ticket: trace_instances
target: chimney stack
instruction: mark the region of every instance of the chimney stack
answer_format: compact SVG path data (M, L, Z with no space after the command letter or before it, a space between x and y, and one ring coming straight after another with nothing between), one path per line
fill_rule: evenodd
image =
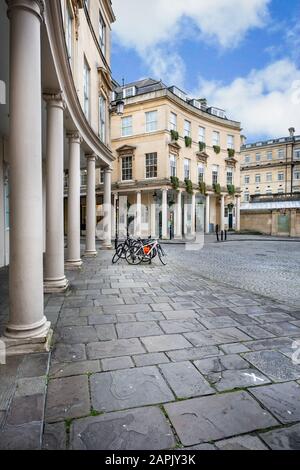
M242 135L240 136L241 140L241 144L242 146L246 144L247 137L244 135Z
M207 100L206 98L203 98L199 99L200 104L201 102L201 108L202 106L205 110L207 107Z

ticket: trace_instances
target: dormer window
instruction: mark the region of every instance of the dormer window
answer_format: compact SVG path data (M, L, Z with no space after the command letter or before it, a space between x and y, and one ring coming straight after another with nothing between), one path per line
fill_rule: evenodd
M170 88L171 92L180 98L185 101L187 101L187 97L186 93L185 93L181 90L178 88L174 86Z
M128 98L136 95L136 87L134 86L132 87L124 88L123 91L123 98Z

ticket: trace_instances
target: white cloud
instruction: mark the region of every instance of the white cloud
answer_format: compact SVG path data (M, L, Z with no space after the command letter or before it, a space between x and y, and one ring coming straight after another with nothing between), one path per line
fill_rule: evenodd
M176 51L176 45L185 38L191 37L195 40L214 44L222 48L236 47L244 37L248 30L252 28L260 28L264 26L268 17L268 4L272 0L159 0L113 0L113 6L117 20L113 27L117 42L126 47L135 49L148 66L153 74L157 73L159 78L166 80L175 70L175 76L171 83L175 83L175 79L178 74L182 80L184 72L178 68L184 63ZM169 49L167 54L162 52L162 47Z
M270 0L164 0L113 0L113 6L117 19L113 29L124 45L135 48L140 51L144 50L161 42L168 41L174 39L178 40L178 35L182 34L180 23L183 17L187 17L198 27L199 38L206 40L214 39L223 47L230 47L236 45L250 28L261 27L265 24L267 16L267 7Z
M240 121L244 129L244 133L252 138L263 135L276 136L286 135L288 127L293 126L297 129L299 122L300 69L289 58L275 62L260 70L253 70L245 77L239 77L227 85L220 83L200 79L198 90L192 94L199 96L205 96L212 105L226 109L228 117Z

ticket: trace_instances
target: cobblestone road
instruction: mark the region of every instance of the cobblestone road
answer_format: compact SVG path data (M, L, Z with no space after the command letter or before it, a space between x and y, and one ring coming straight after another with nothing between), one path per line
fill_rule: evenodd
M50 359L48 354L35 354L25 357L9 358L6 366L0 366L0 448L44 449L169 449L180 448L203 449L300 449L300 365L291 359L299 356L293 345L300 336L300 308L290 303L274 300L236 287L249 273L226 276L226 260L232 259L231 273L242 264L254 263L249 269L268 285L263 273L272 272L278 267L280 272L288 272L285 253L289 255L290 270L297 269L294 260L299 245L290 243L288 248L269 242L254 248L247 242L230 242L221 246L210 244L198 254L186 253L183 246L166 246L169 262L166 268L155 261L152 265L129 266L125 263L111 265L112 252L102 251L96 259L85 260L82 271L67 273L73 287L67 295L46 296L46 313L55 328L54 341ZM277 276L277 297L281 297L279 276ZM206 278L217 274L222 282ZM205 266L210 259L212 267L209 273ZM253 282L254 288L258 291L260 282ZM254 253L268 255L256 259Z

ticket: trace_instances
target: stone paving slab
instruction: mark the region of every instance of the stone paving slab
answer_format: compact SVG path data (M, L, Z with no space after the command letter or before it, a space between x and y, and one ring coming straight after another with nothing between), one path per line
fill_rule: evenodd
M164 364L160 364L160 370L162 371L163 375L174 392L177 398L188 398L212 394L216 392L208 383L191 362L186 361L184 362L180 362Z
M188 332L193 331L198 331L206 329L195 319L188 319L186 320L180 320L174 321L176 320L161 321L159 322L160 326L164 331L167 334L172 334Z
M133 356L134 363L138 366L144 366L160 364L169 362L169 360L165 353L149 353L145 354L142 354Z
M97 342L91 343L87 345L87 354L90 359L100 359L108 357L118 357L124 355L130 355L142 353L146 352L141 343L138 339L134 338L128 339L120 339L102 342Z
M240 331L239 329L233 327L231 328L220 328L213 331L209 331L186 333L184 335L194 346L198 347L208 345L215 345L234 342L251 340L252 338Z
M131 358L127 356L122 356L124 357L120 357L103 359L101 361L103 371L108 371L122 369L127 369L135 366Z
M193 345L187 341L183 336L178 334L172 335L153 336L141 338L142 343L144 344L148 352L157 352L166 351L174 349L175 350L188 348Z
M278 425L278 422L253 399L247 392L237 392L198 398L165 405L167 413L182 443L187 446L222 439L240 434L248 433L260 429Z
M42 448L45 450L67 450L67 438L66 427L65 422L60 422L58 423L45 423L43 438Z
M216 447L220 450L260 450L268 450L268 448L258 437L251 435L242 435L244 436L239 436L232 438L216 442Z
M90 379L91 397L93 408L100 412L104 412L119 410L160 403L174 400L174 396L156 367L151 366L122 370L107 372L92 375Z
M55 378L68 377L76 375L80 375L90 373L100 372L101 368L100 361L96 360L88 360L84 361L69 363L53 363L50 368L49 375L50 378Z
M170 426L161 410L157 407L146 407L142 408L133 409L129 411L115 412L96 417L92 417L76 420L71 427L71 449L80 450L153 450L170 449L176 446L175 440Z
M59 378L59 379L51 379L48 385L48 390L46 404L45 417L47 422L54 422L74 418L81 417L89 414L91 409L90 402L88 382L88 377L84 375L79 376Z
M286 424L300 421L300 385L294 382L288 382L286 383L275 384L256 388L251 390L251 393L261 402L263 406L271 412L281 423Z
M148 336L163 335L164 331L160 328L156 322L152 321L144 322L137 322L121 323L117 324L116 328L117 330L118 338L126 338L143 337Z
M28 423L16 426L6 426L0 433L0 450L39 450L41 447L41 442L42 422L34 422L32 423Z
M243 357L252 364L264 374L268 377L275 382L281 382L295 380L300 378L300 365L294 365L290 358L284 356L281 352L273 350L265 350L251 353L247 353L243 354Z
M263 433L259 435L262 440L273 450L300 450L300 425L299 423L292 426Z
M223 355L223 352L219 350L219 348L215 346L203 346L205 347L192 348L170 351L166 351L167 356L173 361L177 361L194 360L203 358L213 356Z

